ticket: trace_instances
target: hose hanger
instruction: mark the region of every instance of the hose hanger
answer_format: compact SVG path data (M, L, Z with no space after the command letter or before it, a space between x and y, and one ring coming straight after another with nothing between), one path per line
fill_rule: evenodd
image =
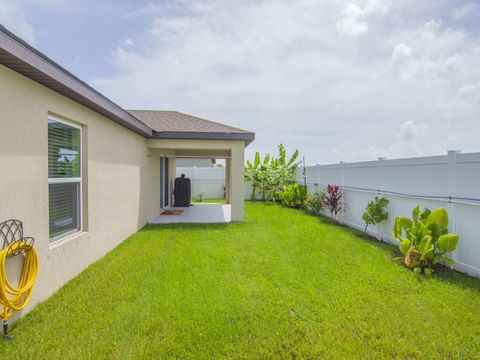
M33 287L38 271L38 257L34 246L35 240L31 237L23 237L23 223L18 220L8 220L0 224L0 243L3 241L2 247L0 253L0 303L3 307L0 316L3 320L3 336L6 340L11 338L8 332L8 318L16 311L23 309L27 304L31 296ZM17 287L13 286L7 277L6 270L6 259L21 255L25 257L21 276Z

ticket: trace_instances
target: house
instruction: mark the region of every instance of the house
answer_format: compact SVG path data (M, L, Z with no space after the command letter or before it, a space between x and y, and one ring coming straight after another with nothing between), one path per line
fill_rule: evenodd
M116 104L0 25L0 220L17 219L23 221L26 234L36 239L35 246L39 256L39 275L29 307L42 300L130 235L158 216L161 208L167 207L171 201L171 186L175 173L175 158L226 158L227 188L227 202L231 204L231 221L243 221L243 189L244 149L254 138L254 133L174 111L126 110ZM13 260L8 272L13 276L21 269L21 262Z

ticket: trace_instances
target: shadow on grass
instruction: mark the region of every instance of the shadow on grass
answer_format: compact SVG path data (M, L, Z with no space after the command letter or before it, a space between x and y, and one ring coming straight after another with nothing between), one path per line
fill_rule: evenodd
M165 224L147 224L139 231L144 232L155 232L160 231L163 229L193 229L210 230L219 230L226 229L230 226L236 223L169 223Z

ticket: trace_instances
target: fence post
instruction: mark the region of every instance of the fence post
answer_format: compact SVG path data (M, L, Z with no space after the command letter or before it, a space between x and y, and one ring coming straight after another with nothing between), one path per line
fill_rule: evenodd
M344 161L340 161L339 166L340 164L340 187L343 194L342 200L342 204L341 204L343 211L341 211L341 218L340 223L344 224L346 208L345 201L345 192L344 188L345 182L345 175L344 166L345 162Z
M192 194L196 194L194 196L196 197L200 194L197 194L197 167L195 164L193 167L192 191Z
M378 188L378 192L379 196L383 193L381 193L384 189L384 170L383 168L386 157L378 157L378 173L379 177ZM377 227L377 239L383 241L384 229L384 224L382 221Z
M457 170L457 155L461 154L461 150L448 150L447 153L447 163L448 185L448 194L450 197L450 201L448 201L447 206L447 210L449 215L450 229L451 232L455 233L457 232L456 215L456 211L455 204L451 200L452 198L456 196ZM458 260L458 256L456 250L452 255L453 260L456 261Z

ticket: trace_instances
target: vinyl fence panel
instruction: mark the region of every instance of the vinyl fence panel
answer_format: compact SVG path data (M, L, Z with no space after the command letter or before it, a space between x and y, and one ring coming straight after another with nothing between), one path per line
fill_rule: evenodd
M395 216L411 216L412 209L418 205L432 209L443 207L447 209L450 219L449 230L459 234L461 238L459 245L452 257L457 261L456 269L476 276L480 276L480 153L463 154L458 151L449 151L448 155L389 160L380 158L376 161L311 166L307 167L307 182L310 193L323 188L329 184L337 184L343 188L345 210L337 219L346 225L363 230L365 226L362 215L368 203L376 196L383 196L389 199L388 209L390 216L386 222L376 227L369 227L370 234L390 243L397 244L391 233ZM297 174L297 181L302 183L301 168Z
M224 198L225 194L225 167L198 167L194 166L192 167L177 167L176 172L177 177L181 176L181 174L185 174L186 177L190 178L192 186L192 197L197 199L201 197L206 198Z

